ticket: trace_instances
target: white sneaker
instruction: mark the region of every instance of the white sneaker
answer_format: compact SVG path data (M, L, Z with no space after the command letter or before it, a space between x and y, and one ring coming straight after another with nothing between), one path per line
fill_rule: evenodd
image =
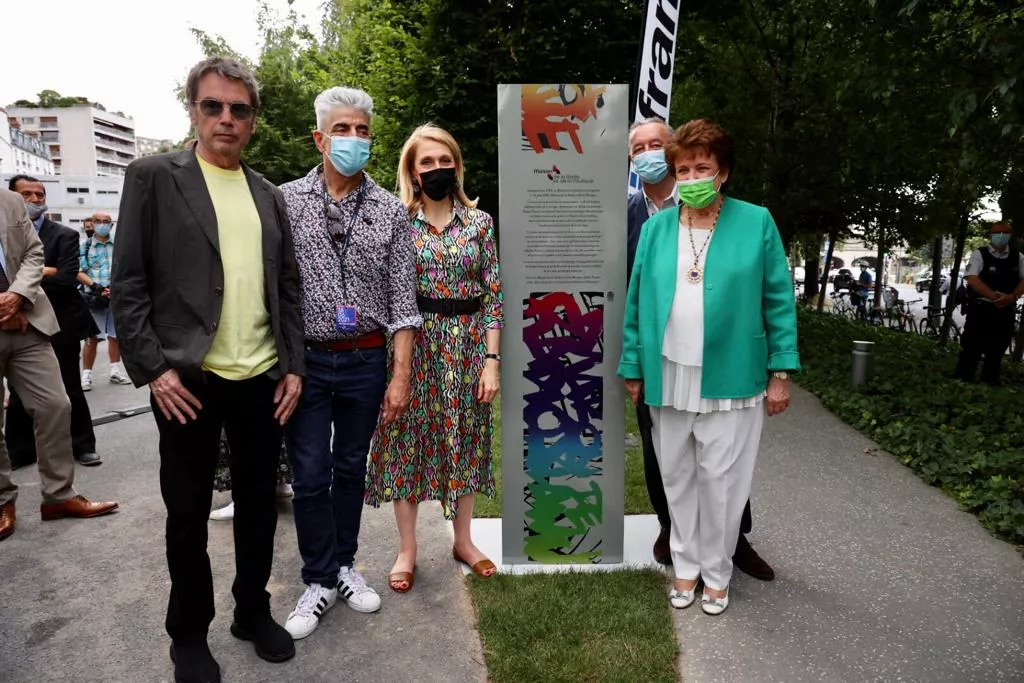
M228 505L212 511L209 516L209 519L215 521L229 521L233 520L234 514L234 504L232 500Z
M127 385L132 383L126 372L123 368L120 363L111 366L109 380L111 384Z
M83 391L91 391L93 384L93 374L92 370L83 370L81 378L81 386Z
M277 485L276 492L276 498L290 498L294 495L293 490L291 484L286 483L282 483Z
M305 638L315 630L323 613L335 605L338 593L337 589L324 587L315 583L309 585L299 600L295 609L289 614L284 627L295 640Z
M346 601L349 607L356 611L363 613L372 613L378 611L381 606L381 599L377 592L368 586L359 572L352 567L341 567L338 576L338 592Z

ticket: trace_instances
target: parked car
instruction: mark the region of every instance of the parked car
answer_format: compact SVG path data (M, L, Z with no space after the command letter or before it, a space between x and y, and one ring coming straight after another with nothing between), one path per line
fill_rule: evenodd
M803 284L805 279L805 268L800 266L795 266L793 272L794 282L798 284Z
M850 269L846 268L840 268L831 279L833 283L835 292L841 289L851 289L856 282L856 278Z
M932 278L932 271L928 271L916 277L914 282L917 292L922 293L930 289ZM940 294L944 295L949 292L950 284L950 279L948 271L941 271L939 288Z

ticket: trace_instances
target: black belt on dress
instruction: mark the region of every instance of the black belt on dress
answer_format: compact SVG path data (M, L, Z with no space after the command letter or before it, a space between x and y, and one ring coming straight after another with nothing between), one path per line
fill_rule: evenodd
M479 312L481 308L480 296L469 299L455 299L449 298L435 299L417 295L417 302L419 310L424 313L430 313L443 316L470 315Z

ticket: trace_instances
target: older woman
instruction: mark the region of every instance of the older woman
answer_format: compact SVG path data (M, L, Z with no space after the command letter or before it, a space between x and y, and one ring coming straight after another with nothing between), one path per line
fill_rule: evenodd
M497 568L473 543L470 530L475 492L494 495L494 477L491 461L492 426L490 405L499 390L499 329L503 326L502 296L492 218L469 199L464 190L462 155L454 138L443 129L428 124L415 129L401 151L398 173L401 198L411 218L417 277L417 298L424 321L414 345L412 399L408 414L389 425L380 426L371 453L367 476L366 500L371 506L393 500L400 539L399 553L389 577L389 586L397 592L407 592L413 585L417 550L415 529L419 501L439 500L446 519L453 520L454 532L453 556L481 576L491 576Z
M788 373L799 370L794 297L784 249L775 224L768 210L721 194L735 165L733 141L718 125L706 120L693 120L678 128L666 150L666 159L677 180L680 206L654 214L643 226L628 291L624 327L624 348L619 371L634 402L643 400L651 407L654 441L670 508L671 546L675 583L669 595L672 606L685 609L696 600L698 582L703 581L702 609L717 616L729 606L728 591L743 508L749 496L764 416L783 413L790 401Z

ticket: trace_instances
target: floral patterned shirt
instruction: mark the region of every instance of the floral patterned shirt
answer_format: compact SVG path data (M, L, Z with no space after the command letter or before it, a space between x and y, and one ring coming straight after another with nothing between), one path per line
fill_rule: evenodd
M483 211L465 206L456 200L453 215L448 225L439 230L430 225L421 209L412 220L412 233L415 246L417 286L418 293L424 297L464 299L480 297L483 328L494 329L503 327L503 299L492 217Z
M400 329L418 327L423 323L416 301L415 271L407 210L395 196L381 188L365 173L362 187L337 201L326 194L321 166L317 166L304 177L280 186L286 201L302 289L302 311L306 340L329 341L361 335L380 329L392 334ZM332 238L325 204L328 200L340 210L342 231L350 228L347 249ZM357 324L354 332L339 332L337 326L338 306L356 306ZM359 212L355 214L360 192L363 196Z

